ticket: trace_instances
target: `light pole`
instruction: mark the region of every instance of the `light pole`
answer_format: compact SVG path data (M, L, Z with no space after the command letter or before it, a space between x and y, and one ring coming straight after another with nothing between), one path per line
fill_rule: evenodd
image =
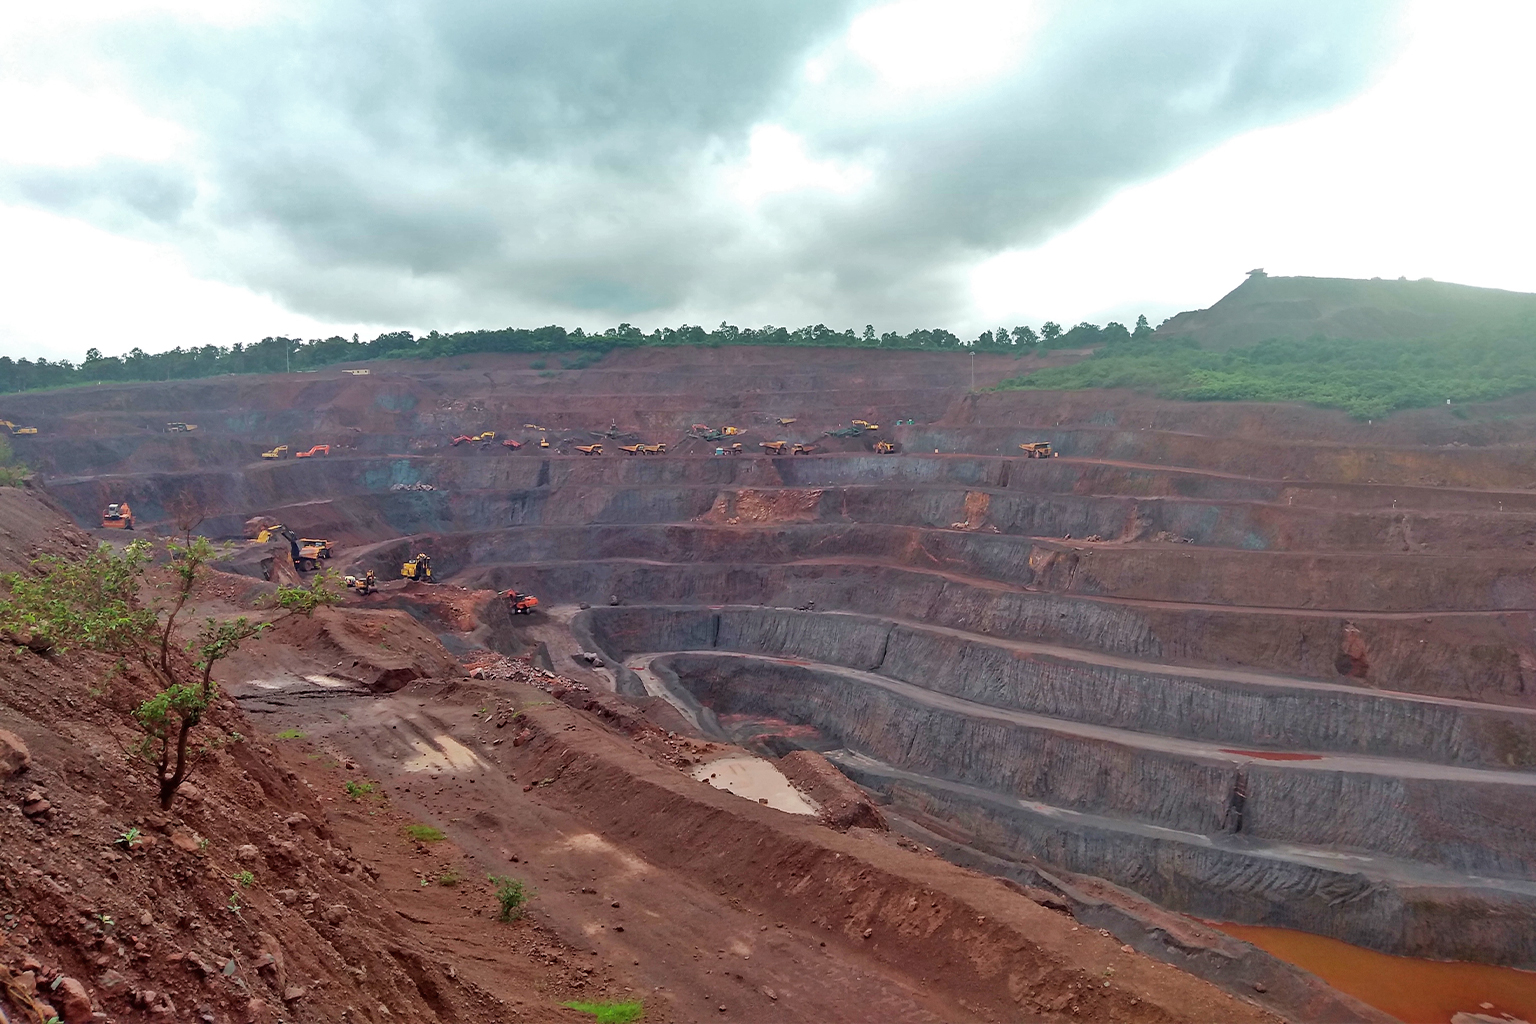
M974 349L971 353L971 386L970 390L973 394L975 391L975 354Z

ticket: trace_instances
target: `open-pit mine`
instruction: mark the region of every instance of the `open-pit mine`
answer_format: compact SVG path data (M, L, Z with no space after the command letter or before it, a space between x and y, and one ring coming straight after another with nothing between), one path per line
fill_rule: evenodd
M1435 409L1369 422L1302 406L1168 402L1122 392L988 391L1027 366L1012 357L945 353L725 348L618 351L586 368L548 371L531 356L483 356L285 375L91 387L6 397L0 412L39 431L11 443L40 476L41 495L102 540L172 533L195 506L196 530L228 545L220 568L257 588L294 576L276 527L331 545L313 564L380 584L292 631L285 654L246 658L232 684L252 718L300 724L391 786L426 777L457 782L439 820L452 831L541 794L636 859L692 872L683 850L728 849L704 888L731 893L780 920L793 917L857 947L882 940L878 916L849 921L837 886L798 911L795 876L751 852L833 800L848 804L851 835L884 831L886 849L1032 899L1066 927L1198 977L1221 1002L1196 1012L1126 986L1133 971L1092 966L1090 987L1119 1002L1086 1003L1043 975L926 1006L938 1016L1125 1019L1277 1014L1315 1020L1386 1019L1211 924L1285 928L1397 956L1536 971L1536 401L1519 397L1468 421ZM572 755L546 748L509 783L459 785L513 745L479 747L453 729L489 720L493 696L453 713L422 679L488 686L513 662L564 681L566 702L612 726L631 715L669 741L762 759L674 773L752 820L725 831L611 781L556 792ZM440 648L378 650L355 615L410 624ZM814 1015L814 1000L794 1010L783 981L746 1016ZM410 741L377 709L406 691L421 734ZM925 945L912 970L942 989L943 957ZM891 950L928 941L920 921L891 925ZM126 501L134 530L103 530L103 509ZM402 564L428 555L433 583L402 580ZM672 1005L677 1018L723 1017L710 1003ZM865 990L849 981L848 1006L823 1008L847 1020ZM604 804L605 795L647 810L637 819ZM830 763L843 778L798 784ZM502 594L536 596L520 616ZM884 1019L920 1019L892 1003Z

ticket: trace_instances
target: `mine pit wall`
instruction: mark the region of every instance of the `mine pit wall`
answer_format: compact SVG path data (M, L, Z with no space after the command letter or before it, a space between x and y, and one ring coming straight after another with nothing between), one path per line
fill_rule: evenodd
M1528 654L1536 617L1528 613L1452 616L1382 616L1165 608L1104 602L1061 595L993 589L888 566L854 565L729 566L717 564L663 565L586 559L572 562L472 566L462 573L461 583L498 589L519 584L558 601L606 604L612 594L630 602L686 605L762 605L794 608L805 603L878 617L887 616L988 636L1080 648L1162 663L1261 668L1265 671L1340 683L1527 707L1536 706L1536 661ZM1340 665L1349 629L1356 629L1366 657L1341 675ZM1516 734L1507 755L1530 764Z
M1102 827L1091 820L1065 818L964 787L936 785L909 775L842 763L838 764L856 782L891 799L894 810L957 825L969 846L1005 859L1065 866L1073 871L1105 878L1161 904L1199 917L1297 929L1397 955L1487 963L1536 969L1536 897L1491 887L1395 886L1369 880L1344 868L1333 870L1288 860L1256 857L1238 846L1184 841L1172 835Z
M805 660L867 671L985 705L1081 722L1245 748L1352 753L1494 769L1536 766L1536 714L1394 699L1363 691L1318 690L1181 675L1175 667L1153 671L1013 651L981 640L847 614L739 607L704 610L643 607L601 607L578 616L587 635L617 660L644 652L717 650Z
M1454 870L1513 878L1536 878L1536 853L1529 840L1528 823L1536 813L1536 785L1393 777L1262 762L1244 763L1133 746L929 706L837 672L709 654L672 655L667 662L691 693L718 714L759 714L810 724L847 747L901 769L1058 806L1199 834L1233 832L1232 802L1239 775L1246 775L1247 799L1241 810L1240 832L1257 840L1366 851Z

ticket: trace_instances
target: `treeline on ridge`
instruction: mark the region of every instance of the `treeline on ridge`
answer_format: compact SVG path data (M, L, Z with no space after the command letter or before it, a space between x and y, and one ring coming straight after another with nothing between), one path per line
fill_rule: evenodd
M104 356L96 347L88 350L82 362L0 358L0 393L114 381L148 381L200 378L232 373L267 373L313 369L337 363L385 358L428 359L480 353L568 353L564 368L581 368L614 349L653 346L693 346L752 345L970 351L1025 353L1040 349L1075 347L1148 336L1153 332L1143 315L1133 332L1114 322L1102 328L1086 323L1067 330L1047 321L1038 333L1026 326L985 331L970 343L943 329L915 330L905 335L892 332L877 335L873 327L837 332L821 324L791 330L783 327L740 328L723 323L713 330L688 325L645 332L627 323L596 334L554 326L533 329L511 328L415 336L409 331L386 332L367 342L339 337L309 340L273 336L249 345L182 347L152 354L135 347L125 356Z

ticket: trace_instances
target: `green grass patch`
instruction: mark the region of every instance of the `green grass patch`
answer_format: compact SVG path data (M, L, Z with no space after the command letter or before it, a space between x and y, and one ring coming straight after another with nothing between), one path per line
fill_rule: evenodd
M421 842L438 842L446 839L445 833L435 827L418 824L414 824L405 827L404 831L408 838Z
M998 389L1047 389L1130 388L1177 400L1296 402L1341 409L1360 419L1380 417L1397 410L1493 400L1536 388L1536 328L1519 328L1496 334L1410 341L1274 340L1220 352L1201 349L1189 339L1122 343L1100 347L1092 358L1067 366L1048 368L1002 382Z
M643 1002L639 1000L608 1002L568 1002L561 1005L567 1008L594 1015L598 1024L628 1024L641 1018L644 1012Z
M291 728L280 731L276 734L276 738L282 740L305 738L306 734L302 731L296 728Z
M344 786L346 792L349 797L355 800L374 794L376 790L375 784L367 781L347 780Z

